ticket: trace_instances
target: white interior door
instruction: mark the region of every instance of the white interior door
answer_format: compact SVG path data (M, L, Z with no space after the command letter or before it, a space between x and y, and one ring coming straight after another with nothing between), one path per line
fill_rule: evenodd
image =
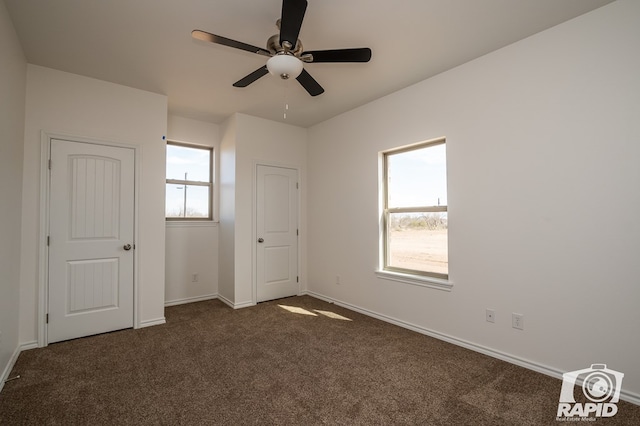
M48 343L126 328L133 327L134 225L134 149L52 139L51 143L49 231L48 320Z
M257 170L257 241L256 260L257 298L258 302L290 296L297 295L299 290L298 277L298 203L297 170L286 168L258 165Z

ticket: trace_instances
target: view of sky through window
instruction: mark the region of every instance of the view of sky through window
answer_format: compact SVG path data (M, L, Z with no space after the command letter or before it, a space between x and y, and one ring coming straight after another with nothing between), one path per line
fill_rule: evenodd
M393 155L388 158L389 164L388 174L389 178L389 193L388 208L447 205L446 151L445 144L435 146L427 147Z
M210 178L210 155L208 150L204 149L200 149L168 144L167 147L167 154L166 169L167 179L186 180L205 182L209 182ZM189 176L185 179L185 173Z

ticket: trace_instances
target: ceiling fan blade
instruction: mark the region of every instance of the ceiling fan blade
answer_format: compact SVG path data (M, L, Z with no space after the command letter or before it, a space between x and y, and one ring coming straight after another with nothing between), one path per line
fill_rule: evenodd
M266 56L271 56L271 54L268 50L241 42L224 37L199 30L192 30L192 37L195 39L218 44L259 54Z
M250 84L254 82L268 73L268 70L265 64L264 66L258 69L240 80L233 84L234 87L246 87Z
M309 54L313 56L312 63L345 62L368 62L371 58L372 53L370 48L351 48L349 49L325 50L303 52L302 56Z
M301 73L297 78L298 81L305 89L311 96L317 96L325 92L324 90L319 84L307 71L303 69Z
M280 29L280 46L285 41L290 42L292 51L295 48L306 10L307 6L307 0L283 0L282 7L282 11Z

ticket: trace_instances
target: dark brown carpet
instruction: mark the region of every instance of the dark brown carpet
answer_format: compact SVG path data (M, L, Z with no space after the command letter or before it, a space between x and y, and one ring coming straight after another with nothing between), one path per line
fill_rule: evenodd
M410 331L353 312L308 296L278 300L235 311L216 300L166 308L167 324L138 330L127 330L60 343L22 353L11 375L21 374L21 379L7 382L0 396L0 424L118 425L123 424L246 424L439 425L562 424L555 420L561 381ZM618 414L614 418L598 420L597 424L640 424L640 407L620 401ZM279 305L304 309L301 313L291 312ZM349 319L331 318L332 313Z

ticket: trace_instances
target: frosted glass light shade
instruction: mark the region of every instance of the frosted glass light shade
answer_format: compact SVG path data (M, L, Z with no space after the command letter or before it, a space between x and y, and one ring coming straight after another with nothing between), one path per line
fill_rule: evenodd
M272 57L268 60L266 66L270 73L275 76L278 76L283 79L296 78L299 76L303 68L303 63L297 57L287 54L281 54Z

